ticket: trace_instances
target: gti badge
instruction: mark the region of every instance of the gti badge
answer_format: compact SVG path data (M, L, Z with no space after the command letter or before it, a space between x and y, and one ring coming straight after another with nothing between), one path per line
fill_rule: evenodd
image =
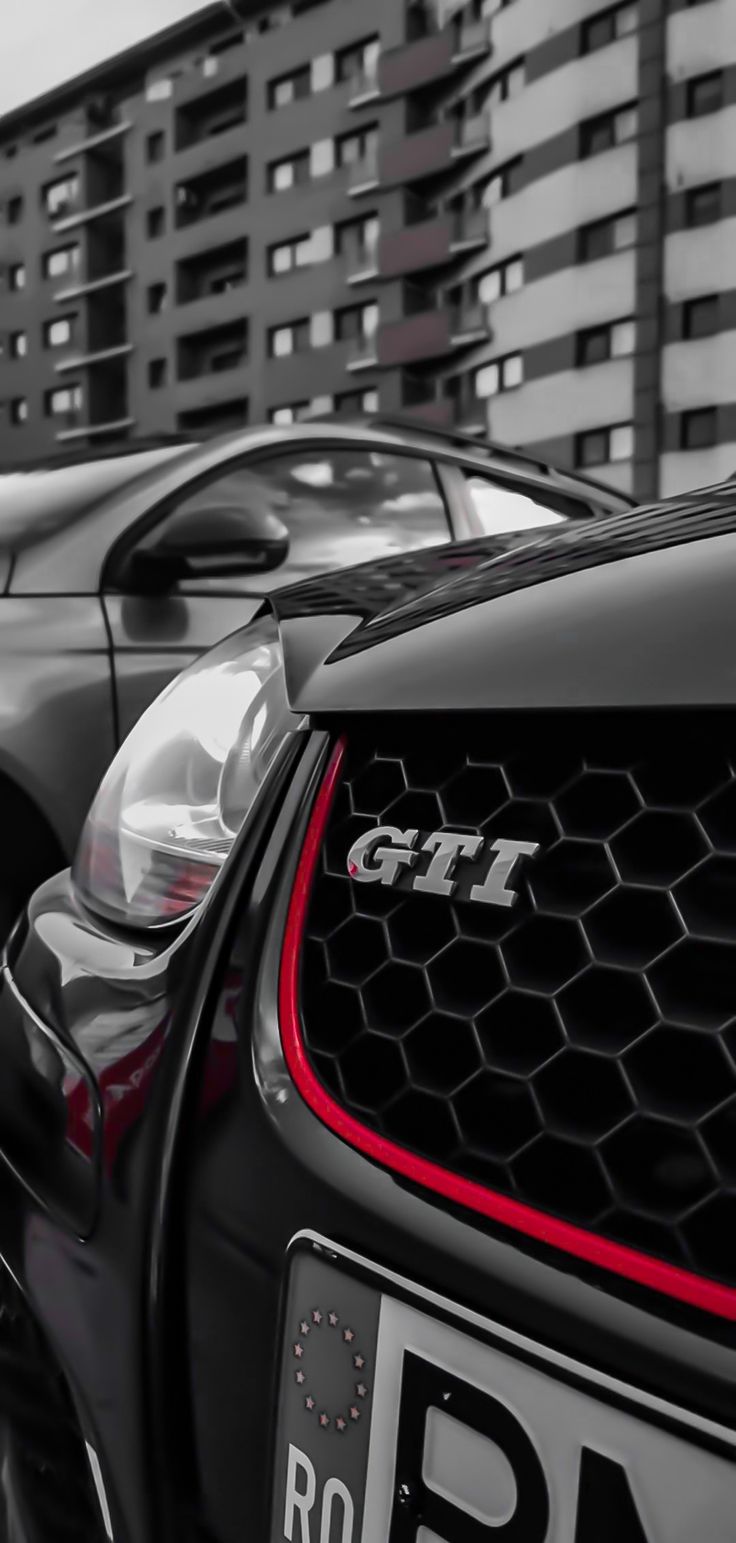
M356 882L392 885L416 866L423 853L431 858L424 872L412 874L408 887L416 891L450 897L457 892L458 882L454 875L460 859L476 863L486 849L493 857L483 880L472 884L465 898L480 903L511 907L519 896L509 883L513 872L521 857L535 857L539 850L539 843L502 838L487 842L481 836L444 831L432 832L419 843L419 831L415 829L402 830L392 826L381 826L363 834L352 844L347 859L348 874Z

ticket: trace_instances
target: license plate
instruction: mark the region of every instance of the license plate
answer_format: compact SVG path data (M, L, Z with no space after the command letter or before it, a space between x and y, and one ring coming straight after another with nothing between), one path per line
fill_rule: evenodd
M736 1434L574 1363L394 1277L381 1274L323 1241L311 1240L295 1248L288 1285L275 1450L271 1543L730 1543L736 1538Z

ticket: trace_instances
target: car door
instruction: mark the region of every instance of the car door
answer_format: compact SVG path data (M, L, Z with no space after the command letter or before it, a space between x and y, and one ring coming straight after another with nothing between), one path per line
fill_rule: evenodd
M431 457L387 449L383 444L317 443L313 440L231 462L178 493L125 538L128 553L133 540L150 541L152 533L165 534L166 522L181 514L223 505L245 509L275 514L289 534L289 554L277 570L220 579L212 577L181 581L164 594L131 593L116 582L116 554L112 552L103 581L103 599L113 652L119 733L122 738L162 687L201 652L253 618L268 591L323 572L394 553L452 540L451 524L440 481Z

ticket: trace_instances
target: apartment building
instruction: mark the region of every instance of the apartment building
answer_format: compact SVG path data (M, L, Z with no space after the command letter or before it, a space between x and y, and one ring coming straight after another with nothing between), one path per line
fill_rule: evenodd
M729 337L735 314L729 265L736 225L736 176L731 170L736 86L736 7L727 0L553 0L293 0L289 5L217 4L0 120L0 465L140 434L215 432L247 422L288 422L325 413L402 412L524 446L649 498L736 472L736 397Z

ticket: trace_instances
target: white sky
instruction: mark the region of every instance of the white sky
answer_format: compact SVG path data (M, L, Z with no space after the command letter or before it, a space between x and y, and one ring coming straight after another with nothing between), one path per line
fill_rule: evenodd
M206 0L0 0L0 114L8 111L146 37L201 9Z

